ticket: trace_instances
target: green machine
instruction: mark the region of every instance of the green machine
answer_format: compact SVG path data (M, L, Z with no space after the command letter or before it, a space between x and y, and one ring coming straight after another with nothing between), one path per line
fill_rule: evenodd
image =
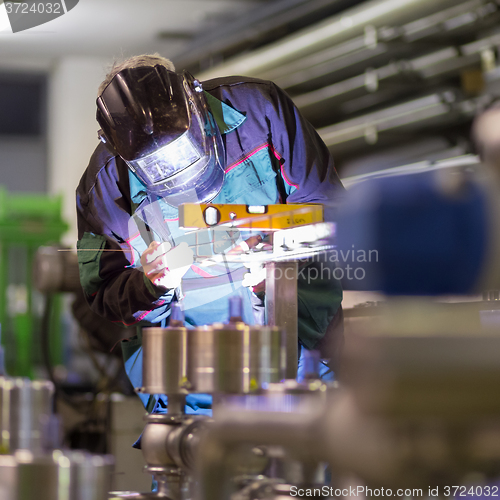
M23 193L19 194L8 193L4 187L0 186L0 323L2 327L2 343L5 348L7 374L14 376L24 376L32 378L36 375L36 367L40 362L40 340L36 333L40 330L44 306L44 298L33 286L33 259L39 246L58 244L64 232L68 229L68 225L62 219L62 197ZM50 336L50 351L52 363L61 364L63 355L60 318L61 302L60 298L52 302Z

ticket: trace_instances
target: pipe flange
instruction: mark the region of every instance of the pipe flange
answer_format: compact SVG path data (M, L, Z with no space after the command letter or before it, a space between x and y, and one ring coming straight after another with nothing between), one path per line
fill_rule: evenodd
M155 466L145 466L144 470L149 473L155 476L169 476L183 476L186 474L180 468L176 467L171 467L165 466L167 467Z
M185 416L181 414L177 415L165 414L160 414L154 413L156 414L146 414L143 419L145 421L148 423L155 424L178 425L182 424L182 423L185 418Z

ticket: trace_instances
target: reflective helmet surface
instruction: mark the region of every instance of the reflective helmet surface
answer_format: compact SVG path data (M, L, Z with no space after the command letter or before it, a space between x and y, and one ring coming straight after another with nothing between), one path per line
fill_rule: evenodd
M167 70L164 66L157 65L125 69L116 74L97 100L97 119L102 129L100 136L106 146L125 161L129 167L146 186L149 192L162 197L173 207L185 202L204 202L212 200L220 191L224 178L225 154L220 132L209 110L201 85L187 71L182 75Z

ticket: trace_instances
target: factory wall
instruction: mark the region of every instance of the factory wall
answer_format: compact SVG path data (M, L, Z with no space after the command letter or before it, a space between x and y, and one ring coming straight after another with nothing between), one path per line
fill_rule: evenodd
M64 244L74 247L77 238L75 200L75 190L93 151L98 143L97 134L97 123L95 119L95 102L98 86L105 74L108 61L103 59L72 57L59 60L53 69L49 78L48 110L48 192L52 194L62 193L64 197L63 215L70 227L63 240Z
M35 137L18 135L12 136L0 136L0 185L6 186L9 191L35 192L42 193L46 191L47 187L46 170L47 172L47 159L46 142L45 137Z
M65 57L50 65L42 65L31 62L12 64L0 64L0 74L34 76L46 75L46 83L41 130L38 134L0 134L0 185L4 185L9 192L26 192L56 194L62 194L64 199L63 217L70 227L63 240L64 244L74 247L77 238L75 200L75 190L82 174L97 143L97 123L95 119L95 102L98 85L102 80L110 63L109 59L84 57Z
M11 65L0 65L0 185L5 187L9 192L30 192L43 193L47 191L46 107L47 70L30 65L21 68L19 62L17 66Z

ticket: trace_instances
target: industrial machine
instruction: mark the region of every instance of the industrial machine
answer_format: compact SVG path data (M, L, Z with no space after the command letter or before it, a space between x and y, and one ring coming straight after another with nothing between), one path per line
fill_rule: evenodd
M196 393L212 394L219 398L225 395L236 395L253 394L260 391L264 385L276 383L283 379L284 365L282 334L279 328L250 326L242 324L237 304L232 304L232 321L226 325L218 324L187 330L184 326L181 309L178 305L173 306L171 325L167 328L144 328L143 333L143 387L139 390L152 394L166 394L168 403L166 413L146 415L146 428L141 439L141 448L147 464L146 470L158 481L158 491L154 493L114 493L110 498L161 498L165 496L172 499L184 498L183 493L190 487L200 444L200 438L208 424L207 417L185 414L185 395ZM214 419L218 414L218 401L214 409Z
M158 492L144 493L121 491L109 493L110 498L187 498L195 480L194 472L199 454L201 437L212 423L212 419L184 414L184 398L190 394L211 394L214 398L213 412L215 420L232 408L239 412L243 405L272 407L276 409L288 408L292 411L302 406L304 398L324 399L326 385L318 382L295 383L297 368L297 282L298 259L304 259L332 248L334 223L324 223L322 205L252 207L240 206L187 205L182 213L184 225L193 228L195 253L197 262L230 262L243 263L249 267L266 266L267 326L248 326L241 321L241 304L234 300L229 304L231 320L228 324L208 325L189 330L185 329L181 310L174 305L169 328L147 328L143 330L143 386L137 390L150 394L165 394L168 400L167 413L147 415L141 445L147 471L158 481ZM76 261L72 252L52 247L44 247L39 250L35 263L37 288L48 294L58 291L75 291L74 273ZM255 480L260 486L265 476L260 473L273 462L282 463L284 457L274 456L274 451L251 448L244 453L240 470L234 472L241 486L246 487ZM272 242L248 246L223 241L217 248L222 250L208 255L198 246L199 232L216 239L229 227L236 232L241 230L251 235L267 231L273 234ZM307 377L314 380L314 361L312 357ZM271 483L281 484L274 471ZM212 217L213 211L222 212L222 217ZM306 476L311 478L314 473L308 470Z
M480 298L458 304L439 302L442 293L475 293L494 287L498 282L495 265L498 206L496 176L472 157L434 165L407 167L400 175L372 176L351 190L340 214L335 235L314 241L344 252L354 244L361 249L374 248L388 253L375 262L366 262L366 271L377 288L392 296L376 313L359 322L348 341L338 386L329 387L317 382L298 387L289 382L260 386L252 396L247 377L253 372L237 364L230 385L216 387L217 373L224 373L213 357L213 370L202 370L204 380L209 372L213 391L220 394L251 394L231 407L229 399L219 399L227 404L220 413L215 405L213 422L198 423L194 435L163 430L169 437L153 438L146 446L145 456L156 459L163 453L163 462L186 467L179 455L191 458L199 498L274 498L286 496L370 496L383 494L390 496L449 496L461 491L486 494L494 488L492 481L498 477L500 449L495 445L500 411L496 395L500 364L497 303ZM248 475L246 482L235 480L242 449L255 449L301 464L289 476L283 468L277 476L264 469ZM189 343L179 341L180 332L175 331L176 345L187 345L185 376L168 377L178 387L190 388ZM329 462L333 475L329 481L314 474L321 462ZM243 338L237 323L227 326L233 340ZM157 495L177 498L181 491L169 489L166 485ZM471 259L466 262L455 249L463 247ZM210 336L223 331L216 326L204 329ZM230 359L237 360L243 344L239 344ZM165 385L150 384L150 390L166 389ZM429 218L430 213L439 218L439 225ZM160 349L144 349L155 354L157 360ZM288 407L285 394L296 402ZM148 427L158 426L153 415ZM150 335L169 335L155 331ZM279 405L273 397L280 394ZM186 419L187 428L194 424Z
M104 455L96 455L81 451L62 449L60 441L60 421L53 412L54 385L47 381L31 381L27 379L15 377L0 377L0 499L5 500L33 500L37 499L56 500L105 500L112 483L113 457Z
M221 207L210 205L184 210L184 223L214 236L221 229L273 231L273 239L251 247L226 245L221 253L195 255L198 262L234 262L265 266L268 325L257 327L242 323L239 301L230 302L230 322L185 329L181 309L174 305L170 327L143 329L143 393L167 395L166 412L147 415L141 443L147 471L159 484L156 492L109 491L108 500L124 498L269 499L300 496L380 496L382 491L391 496L452 496L453 488L472 487L474 493L490 491L499 473L500 448L496 444L500 408L496 397L498 376L500 372L497 285L498 206L496 176L473 156L442 162L414 165L358 179L349 190L336 222L315 222L282 227L273 218L293 220L317 216L317 207L283 207L281 212L255 207ZM303 382L295 382L297 351L296 274L298 260L327 252L337 253L340 270L347 263L341 257L354 247L358 250L378 250L377 259L358 261L366 281L343 279L345 287L383 291L387 296L383 304L366 308L350 326L343 362L335 383L327 385L316 378L313 355L309 374ZM200 393L214 395L213 418L185 414L185 397ZM482 293L486 294L456 304L442 301L442 294Z
M239 498L275 498L284 496L413 496L489 495L494 490L499 471L500 448L495 444L499 430L498 377L500 367L497 293L480 293L498 286L498 177L473 156L440 163L411 165L395 171L365 176L351 188L339 215L334 239L339 256L350 250L377 250L377 259L357 261L365 272L364 281L344 284L363 290L378 290L386 294L384 304L366 308L351 328L338 377L339 387L327 388L323 404L316 401L306 412L267 411L263 408L224 414L211 425L200 448L197 474L202 499ZM284 454L312 467L321 462L329 463L333 474L330 482L301 482L297 473L289 485L281 476L280 487L272 489L265 481L235 493L230 466L235 449L246 444L280 448ZM442 294L478 294L471 299L447 300Z
M225 245L224 250L207 255L194 245L197 262L232 262L243 263L250 268L254 265L265 265L267 326L249 326L242 322L241 298L232 298L229 305L229 324L214 324L186 330L180 304L173 304L169 328L143 328L143 386L138 390L150 394L165 394L168 400L166 413L146 415L146 427L141 440L141 447L147 465L146 469L158 482L158 491L153 493L113 492L109 499L128 498L189 498L189 488L193 485L203 436L211 425L228 412L239 412L246 406L296 410L311 396L322 401L327 386L320 381L299 383L295 382L297 371L297 285L298 259L307 258L332 248L334 224L323 222L322 206L318 205L252 207L231 205L181 205L180 216L183 226L199 231L211 231L210 237L216 242L217 230L246 231L247 242L258 232L269 231L273 234L272 243L250 246L242 244ZM235 481L242 487L281 484L276 477L269 479L264 470L274 459L273 452L252 447L241 457L240 470L234 469ZM184 400L187 394L213 394L213 419L184 414ZM314 360L307 377L315 378ZM307 479L312 478L313 472L308 470Z
M7 358L6 362L9 373L18 376L34 377L41 362L36 347L36 327L38 322L41 298L33 284L33 277L31 272L36 251L40 246L58 244L68 225L62 218L62 197L28 194L12 194L0 185L0 324L2 328L2 342L6 349ZM56 299L52 302L51 317L51 357L56 365L62 363L63 349L60 324L57 320L61 309L60 301Z

